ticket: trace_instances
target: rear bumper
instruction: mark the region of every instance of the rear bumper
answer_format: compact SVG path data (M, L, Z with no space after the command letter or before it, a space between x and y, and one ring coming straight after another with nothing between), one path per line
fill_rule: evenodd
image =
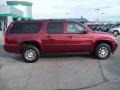
M3 45L4 49L6 52L15 53L21 53L21 49L20 46L14 45Z

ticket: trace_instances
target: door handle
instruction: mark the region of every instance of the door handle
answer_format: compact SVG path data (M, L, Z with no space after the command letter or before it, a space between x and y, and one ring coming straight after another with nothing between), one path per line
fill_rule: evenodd
M71 34L69 37L68 35L68 38L72 38Z
M52 37L48 35L44 37L46 38L47 39L51 38Z

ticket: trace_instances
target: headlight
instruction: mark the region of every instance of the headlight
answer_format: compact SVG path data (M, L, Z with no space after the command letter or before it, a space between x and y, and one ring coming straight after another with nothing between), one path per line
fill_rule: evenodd
M118 42L116 36L114 39L114 42L118 43L116 42Z

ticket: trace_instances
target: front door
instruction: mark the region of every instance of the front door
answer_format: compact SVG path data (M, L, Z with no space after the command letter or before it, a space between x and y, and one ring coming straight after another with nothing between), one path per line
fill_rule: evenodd
M67 36L66 34L66 40L69 53L70 52L81 52L90 50L90 47L92 50L92 46L91 35L90 37L89 33L86 32L85 27L84 28L81 24L73 22L67 22L66 25L67 29L66 27L67 31L66 29Z

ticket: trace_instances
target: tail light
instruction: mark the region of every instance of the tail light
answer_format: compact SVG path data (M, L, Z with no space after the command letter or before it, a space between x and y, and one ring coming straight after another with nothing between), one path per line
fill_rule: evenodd
M8 27L4 35L4 41L5 45L7 42L7 38L10 30L13 24L12 22Z
M4 41L5 45L7 42L7 36L5 32Z

